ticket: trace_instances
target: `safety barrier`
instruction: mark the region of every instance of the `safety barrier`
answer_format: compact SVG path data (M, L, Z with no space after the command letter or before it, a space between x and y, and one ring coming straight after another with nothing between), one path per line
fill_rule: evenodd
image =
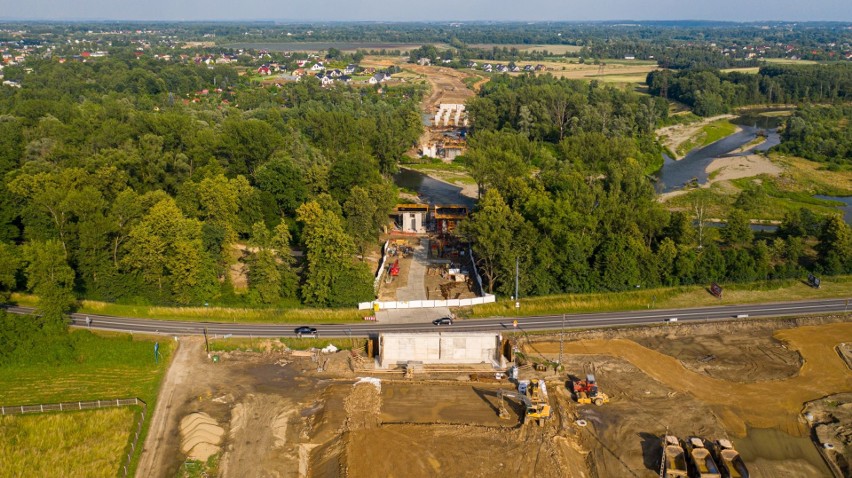
M373 309L377 304L380 310L393 309L435 308L440 307L464 307L496 302L495 296L487 293L485 296L473 298L442 300L426 300L404 301L375 301L359 303L358 308L361 310Z

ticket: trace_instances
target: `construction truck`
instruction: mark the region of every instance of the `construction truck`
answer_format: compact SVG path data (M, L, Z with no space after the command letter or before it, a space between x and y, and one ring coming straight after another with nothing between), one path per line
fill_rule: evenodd
M594 374L587 371L585 381L571 376L571 389L573 393L575 401L580 404L589 404L594 403L597 407L609 402L609 397L599 389Z
M525 407L524 422L536 421L539 426L543 426L545 420L549 419L551 415L551 407L548 401L548 396L546 386L542 379L537 382L527 383L520 383L518 391L506 391L500 390L498 395L500 407L499 414L500 418L507 419L511 418L505 406L505 400L508 398L514 398L520 401Z

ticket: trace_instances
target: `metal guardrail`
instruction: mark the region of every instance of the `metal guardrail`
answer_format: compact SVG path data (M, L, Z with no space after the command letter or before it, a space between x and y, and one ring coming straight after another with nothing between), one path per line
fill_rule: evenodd
M49 404L25 405L0 406L0 415L19 415L54 412L64 412L133 406L141 406L142 410L139 418L136 423L133 438L130 442L130 449L127 453L125 461L122 467L124 476L127 477L131 467L131 462L142 433L142 428L146 417L147 405L142 399L134 398L71 402L65 402Z

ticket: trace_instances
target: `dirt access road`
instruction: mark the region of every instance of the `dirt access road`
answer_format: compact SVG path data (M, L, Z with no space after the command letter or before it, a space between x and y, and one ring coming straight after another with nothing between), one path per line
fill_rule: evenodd
M203 341L199 338L193 338L187 337L180 340L167 373L163 380L157 400L157 405L151 418L151 423L137 470L136 476L140 478L163 476L168 476L159 472L167 468L166 463L172 459L173 450L177 448L179 444L176 425L182 417L177 416L179 410L176 405L185 401L188 382L199 357L203 351Z

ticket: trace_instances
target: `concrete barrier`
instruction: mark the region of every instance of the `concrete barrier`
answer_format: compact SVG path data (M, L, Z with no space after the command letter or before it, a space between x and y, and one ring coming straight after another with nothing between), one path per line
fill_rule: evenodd
M380 310L397 309L426 308L453 307L465 307L474 305L478 305L496 302L496 296L488 294L481 297L462 299L438 300L402 301L381 301L363 302L358 304L358 310L365 310L373 309L377 303L379 306Z

